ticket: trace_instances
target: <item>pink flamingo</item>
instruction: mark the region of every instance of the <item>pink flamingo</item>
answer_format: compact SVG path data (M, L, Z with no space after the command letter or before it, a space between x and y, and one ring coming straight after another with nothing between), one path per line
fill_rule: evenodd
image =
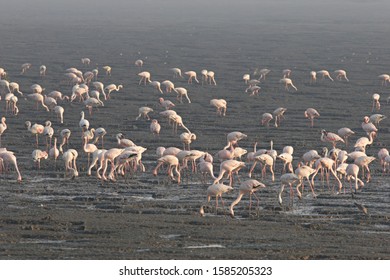
M305 117L309 119L310 121L310 126L313 127L314 125L314 118L319 117L320 115L316 109L312 108L308 108L304 113Z
M0 148L1 146L1 139L2 135L7 128L6 119L7 118L3 117L1 118L0 129Z
M336 134L331 132L327 132L327 131L323 129L321 132L322 133L321 137L321 141L324 142L328 142L332 143L333 148L337 147L336 146L336 142L341 142L345 143L345 142L340 136Z
M238 171L244 167L245 167L245 163L243 162L231 159L232 160L227 160L223 161L220 165L220 169L219 176L214 180L214 184L217 184L223 177L225 173L228 173L228 178L229 176L230 181L229 185L232 186L233 182L233 172L237 173L238 175Z
M222 208L224 208L224 202L222 198L222 194L232 191L234 189L230 186L229 186L222 184L211 184L207 189L207 204L209 204L212 196L215 196L215 209L217 215L218 203L218 198L221 198ZM202 205L200 211L201 216L204 216L204 205Z
M227 105L227 104L226 100L222 99L213 99L210 101L210 105L213 106L217 109L217 115L224 116L226 115Z
M259 205L259 199L255 193L257 191L261 189L266 187L264 184L258 181L253 179L249 179L241 183L241 184L239 188L239 194L237 198L232 203L229 208L231 217L234 217L234 207L240 202L242 198L245 194L249 194L249 199L250 197L249 204L249 211L251 210L251 206L252 202L251 198L253 194L257 200L257 208Z
M197 75L195 71L188 71L184 73L186 74L184 75L187 75L189 77L188 82L188 84L192 84L193 83L193 79L198 83L200 82L197 79Z
M222 149L227 149L233 147L235 147L240 140L247 138L247 135L243 133L238 131L236 131L229 133L227 136L227 145Z
M334 72L336 75L336 79L340 81L343 79L345 79L348 83L349 81L349 80L346 75L346 71L345 70L341 70L341 69L339 70L335 70Z
M22 181L22 177L18 167L17 160L17 159L13 152L12 151L8 151L5 149L1 149L0 152L0 159L2 160L2 164L6 163L7 165L12 164L14 167L16 171L17 175L17 181L20 182Z
M345 127L338 129L338 135L342 137L344 140L347 147L348 145L348 139L350 136L355 134L356 133L349 128Z
M298 176L296 174L292 173L287 173L282 175L281 175L280 179L281 183L281 188L278 197L279 204L282 205L283 200L282 199L282 194L286 185L288 185L290 189L290 201L293 202L293 199L294 193L292 185L300 180Z
M157 176L158 169L164 164L167 164L168 166L168 176L173 180L175 180L173 172L173 169L177 175L177 180L178 184L180 184L181 176L179 169L179 161L177 157L172 155L165 155L157 160L158 163L156 167L153 171L153 175L156 176Z
M159 124L157 119L153 119L151 122L150 127L150 131L151 131L153 135L155 135L159 136L161 128L161 125Z

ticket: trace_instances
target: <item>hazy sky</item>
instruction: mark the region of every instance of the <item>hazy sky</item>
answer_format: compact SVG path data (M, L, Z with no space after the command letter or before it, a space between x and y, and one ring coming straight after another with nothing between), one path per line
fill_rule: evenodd
M53 0L0 0L0 23L37 24L52 23L50 24L93 23L97 24L107 22L117 24L125 24L129 23L151 25L158 23L175 24L198 21L205 24L242 22L249 21L254 22L263 20L292 20L298 22L310 22L335 20L380 22L389 20L390 1L384 0L328 0L324 1L314 0L200 0L193 1L179 0Z

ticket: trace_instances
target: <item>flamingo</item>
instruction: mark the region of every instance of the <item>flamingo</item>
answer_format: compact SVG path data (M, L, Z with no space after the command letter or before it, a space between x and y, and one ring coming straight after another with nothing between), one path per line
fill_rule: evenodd
M55 163L60 153L59 149L57 147L57 137L54 137L54 142L53 146L49 151L49 157L54 159L55 161Z
M137 60L136 60L134 64L136 64L134 65L140 68L142 68L142 67L144 63L143 60L139 59Z
M95 136L95 130L96 129L92 128L89 130L85 130L82 134L82 139L83 139L82 143L84 146L84 141L87 141L87 143L92 140Z
M245 167L245 163L243 162L231 159L232 160L227 160L223 161L220 165L220 169L219 176L214 180L214 184L217 184L222 178L227 171L228 174L228 178L229 176L230 181L229 185L232 186L233 182L233 172L237 173L238 175L238 171L244 167Z
M84 73L83 76L83 77L85 84L89 85L94 78L95 76L93 72L92 71L88 71Z
M173 92L172 91L172 90L176 92L176 90L174 84L174 83L169 80L163 80L165 81L161 82L161 85L165 87L166 94L167 93Z
M91 176L92 169L99 161L100 165L100 170L103 166L102 165L104 159L104 155L107 150L105 149L97 149L96 151L92 153L92 160L87 172L87 175L90 176ZM97 176L100 180L101 178L101 176L98 171L97 174Z
M293 199L294 193L292 185L300 180L298 176L295 174L291 172L292 173L286 173L282 175L281 175L280 179L281 183L281 187L280 191L278 195L278 200L280 205L282 205L283 200L282 199L282 194L286 185L288 185L290 189L290 200L293 204Z
M111 76L111 74L112 68L109 66L107 65L102 67L106 74L106 76Z
M243 133L238 131L233 131L235 132L230 132L227 136L227 145L222 149L226 149L231 148L237 145L240 140L247 138L247 135Z
M207 85L208 79L208 70L206 69L202 69L201 72L201 78L202 84L203 86L206 82Z
M5 163L9 165L10 164L12 164L14 167L16 171L17 175L17 181L20 182L22 181L22 177L18 167L17 160L17 159L13 152L11 151L7 151L6 149L2 149L1 151L0 149L0 159L1 159L3 164Z
M34 126L33 124L32 126L30 121L26 121L25 124L27 128L27 130L31 132L32 134L36 136L36 145L38 148L38 135L43 133L44 131L44 126L40 124L35 123Z
M363 121L361 125L364 131L369 135L369 133L374 132L378 132L378 130L374 124L370 122L370 120L368 116L365 116L363 119Z
M237 198L232 203L229 209L231 218L232 217L234 217L234 207L240 202L242 198L245 194L249 194L250 199L249 202L249 212L251 209L251 205L252 203L251 198L253 194L257 200L257 208L259 205L259 199L255 193L257 191L261 189L266 187L264 184L258 181L253 179L249 179L241 183L239 189L239 194Z
M10 99L10 104L12 112L15 116L18 115L19 112L19 108L17 107L18 97L14 96L13 95Z
M171 68L171 70L173 73L173 78L178 78L178 77L182 78L182 74L181 69L177 68Z
M97 144L99 140L100 138L101 140L101 145L103 150L104 146L103 141L104 137L107 133L105 129L106 128L100 127L98 128L94 131L94 138L95 136L94 144Z
M183 96L187 99L188 103L191 103L191 100L189 98L187 89L186 89L182 87L179 87L174 89L177 94L177 100L181 102L179 103L183 103Z
M289 86L293 88L294 88L295 91L297 91L297 90L296 86L295 86L290 78L282 78L281 80L280 78L280 83L283 84L284 84L285 90L289 91Z
M48 153L46 151L42 151L38 149L34 149L36 150L33 150L32 154L32 158L34 162L37 162L37 168L40 169L40 161L43 159L47 159L48 157Z
M169 110L173 107L175 107L175 104L169 100L163 100L165 99L161 97L160 99L159 97L159 104L164 108L166 109L164 110Z
M177 133L177 129L179 126L183 128L189 133L191 133L189 129L185 126L182 120L182 117L176 114L175 115L171 115L169 118L170 121L172 121L173 129L173 133Z
M315 117L319 117L320 115L316 109L312 108L308 108L304 113L305 117L309 119L310 121L310 126L313 127L314 125L314 119Z
M78 174L76 162L78 156L78 152L74 149L68 149L68 150L64 152L62 157L64 161L65 165L65 176L67 176L69 170L71 173L71 178L73 179L78 176Z
M140 107L138 111L139 113L139 114L136 118L136 120L140 119L141 117L148 118L146 119L150 120L150 118L148 114L151 112L153 112L153 109L149 107Z
M30 63L24 63L24 65L23 63L21 67L22 71L21 69L21 74L24 74L30 67L31 69L32 64Z
M38 84L34 84L30 86L30 90L31 89L33 93L37 93L42 94L45 89L46 88L42 88L42 86Z
M43 77L46 75L46 71L47 67L45 65L41 65L40 68L40 76Z
M87 139L84 139L83 151L86 153L87 153L88 160L88 164L87 164L89 167L90 159L90 154L97 150L97 148L95 144L87 143L88 142Z
M284 69L282 72L283 78L289 78L291 74L292 71L289 69Z
M287 108L280 107L278 108L273 111L273 115L275 119L275 127L279 127L281 122L284 118L284 114L287 110Z
M273 172L274 161L273 157L270 155L265 153L258 156L255 156L255 163L257 161L261 162L263 166L262 169L262 177L263 179L266 175L266 168L268 165L269 171L270 169L271 177L272 181L274 181L274 170ZM254 164L251 169L249 173L249 177L251 178L253 170L256 164L255 164Z
M112 91L116 91L117 92L123 88L123 85L119 85L117 86L114 84L109 84L109 85L105 87L105 91L107 92L107 99L110 99L110 94Z
M344 70L343 70L339 69L341 70L336 70L335 69L334 74L336 74L336 79L340 81L343 79L345 79L348 83L349 81L349 80L346 75L346 71Z
M245 92L251 91L250 92L252 93L248 96L251 96L258 95L261 88L260 86L254 85L249 87L248 87Z
M49 120L45 122L45 126L43 131L43 135L46 136L46 151L48 151L51 146L52 136L53 138L54 133L54 129L52 128L52 124ZM48 140L49 137L49 142Z
M215 178L213 170L213 166L212 162L209 162L205 160L206 155L201 158L200 157L200 161L197 166L197 167L199 171L202 175L202 182L205 183L206 175L207 174L209 174L215 181L216 177Z
M168 176L173 180L175 180L173 172L173 169L177 175L177 180L178 184L180 184L181 176L179 169L179 161L177 157L172 155L164 155L157 160L158 165L154 168L153 173L154 176L157 176L158 169L164 164L167 164L168 166Z
M200 82L197 79L197 75L195 71L188 71L184 73L186 74L184 75L187 75L189 77L188 82L188 84L192 84L193 83L193 79L198 83Z
M52 91L46 96L54 98L56 101L61 100L69 100L69 97L64 95L59 91Z
M44 96L39 93L34 93L32 94L28 94L27 97L35 102L36 102L36 108L38 111L38 104L40 104L47 110L45 111L49 111L49 110L48 106L44 104Z
M1 146L1 139L2 135L7 128L6 119L7 118L3 117L1 118L0 129L0 148Z
M11 92L10 86L8 81L6 80L0 80L0 85L2 88L2 92L5 93L5 89L7 89L7 93L10 92Z
M63 149L62 148L64 145L69 143L69 139L71 135L71 131L68 129L63 129L62 131L61 129L60 135L62 139L62 141L59 147L59 151L62 153L63 153Z
M107 96L105 92L104 86L105 85L101 82L96 81L91 84L95 87L96 91L97 90L101 93L103 94L105 100L107 100Z
M322 80L326 77L327 78L328 78L332 81L334 81L333 78L332 78L327 70L319 70L321 71L317 71L317 74L321 76Z
M297 194L300 199L302 198L302 194L304 187L304 182L303 184L304 179L306 179L311 189L313 196L316 197L314 190L314 187L309 179L309 178L316 170L310 167L311 166L301 165L303 166L298 166L294 173L298 176L299 180L300 180L298 185L296 186L297 192ZM302 186L302 192L299 191L299 187Z
M97 108L101 106L104 107L104 103L102 101L92 97L90 97L83 101L86 108L87 106L89 113L89 115L93 115L92 114L93 107Z
M151 80L150 85L153 87L162 94L163 92L161 89L161 83L157 81L152 81Z
M336 134L331 132L327 132L326 130L322 129L321 132L322 133L321 137L321 141L324 142L328 142L332 143L333 148L337 147L336 146L336 142L341 142L345 143L345 142L340 136Z
M364 179L364 168L367 172L367 183L370 182L371 178L371 174L370 170L368 166L371 162L375 160L377 158L370 156L361 156L357 158L356 158L354 162L354 164L358 165L361 169L362 167L362 179Z
M380 95L378 93L374 93L372 96L373 102L372 107L372 111L371 109L372 113L374 111L374 107L378 112L380 109L380 101L379 103Z
M265 82L266 78L266 74L267 75L272 71L266 68L262 68L264 69L260 69L259 71L255 71L259 73L257 74L260 74L258 81L259 80L261 81L262 78Z
M157 119L153 119L151 122L150 127L150 131L151 131L153 135L158 135L160 134L161 126L158 122L158 120Z
M80 113L80 117L81 117L79 122L79 126L82 130L84 132L86 130L88 130L89 126L90 125L88 120L86 118L85 120L85 115L84 111L81 111Z
M311 150L303 154L302 159L303 162L310 167L312 166L314 162L320 158L320 157L317 151L315 150Z
M315 71L311 71L310 74L310 84L316 83L317 77L316 79L317 73Z
M104 169L103 167L102 178L106 182L109 178L111 181L115 181L114 175L115 167L114 161L124 150L125 149L111 148L104 153L103 163ZM108 165L108 162L112 163L111 164L111 169L107 180L106 173ZM99 168L98 171L100 170Z
M268 113L264 113L262 116L261 125L268 127L269 127L269 123L273 118L272 114Z
M191 141L195 141L197 137L196 138L196 134L192 133L184 132L180 135L180 139L183 144L183 150L186 150L186 146L190 151L190 144L193 142Z
M362 187L364 186L364 182L358 178L359 169L360 169L358 165L351 163L353 164L348 164L347 168L346 169L346 175L347 181L351 182L350 183L351 192L352 192L352 188L351 181L349 180L354 179L355 181L355 193L359 188L358 183Z
M221 198L222 208L224 208L224 202L222 198L222 194L232 191L234 189L230 186L229 186L222 184L211 184L207 189L207 204L209 204L212 196L215 196L215 210L217 214L218 204L218 198ZM200 212L203 217L204 214L204 210L203 211L204 206L202 204Z
M342 127L344 128L340 128L337 133L338 133L338 135L344 139L346 146L348 146L348 139L350 136L355 134L355 132L351 130L351 129L347 127Z
M87 65L89 65L91 61L90 59L85 57L86 58L81 58L81 60L82 64Z
M333 167L335 165L335 161L334 160L330 158L325 156L326 157L322 157L316 161L316 168L314 173L313 174L311 179L313 194L315 197L314 188L314 180L316 176L320 170L325 169L329 171L328 173L327 171L327 178L328 188L329 186L329 172L333 175L338 183L338 193L340 192L342 188L342 184L337 175Z
M10 91L14 93L15 91L22 96L23 96L23 94L20 90L20 88L19 84L15 82L13 82L9 83L9 85Z
M372 131L372 133L371 131L368 138L366 137L362 137L357 140L354 146L354 148L360 147L364 150L365 150L367 145L371 145L376 134L376 132Z
M379 127L379 123L383 120L387 118L387 117L381 114L374 114L369 117L369 122L373 123L376 127Z
M44 104L51 110L53 110L56 105L57 107L57 102L54 98L44 95Z
M383 82L381 82L382 86L386 86L389 81L390 83L390 75L386 74L382 74L377 77Z
M248 82L250 79L250 74L244 74L242 79L245 81L245 84L248 84Z
M227 104L227 103L225 99L213 99L211 100L210 101L210 105L215 107L217 110L217 115L224 116L226 116Z
M124 135L121 133L120 133L116 134L116 136L117 142L119 147L123 148L135 146L134 142L129 139L124 138Z
M207 74L208 80L210 85L214 84L216 86L217 84L215 80L215 73L212 71L208 71Z
M385 159L388 155L389 157L389 153L388 149L384 148L383 148L378 151L378 159L380 160L380 164L382 168L383 172L385 172Z
M151 82L150 77L151 79L151 75L150 72L145 71L140 73L137 75L141 77L141 78L139 82L139 84L140 86L143 80L144 84L145 86L148 81L150 83Z
M288 171L292 173L293 171L292 163L293 159L293 158L292 154L288 153L282 153L276 157L280 159L283 161L283 168L282 173L285 173L286 171L286 166L288 170Z
M54 112L55 112L61 124L63 124L63 120L64 108L61 106L55 106L54 108Z

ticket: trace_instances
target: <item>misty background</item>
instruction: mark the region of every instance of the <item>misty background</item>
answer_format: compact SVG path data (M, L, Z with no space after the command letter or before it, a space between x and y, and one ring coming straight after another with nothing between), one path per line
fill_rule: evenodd
M10 1L0 0L0 24L13 24L17 25L46 24L68 26L80 24L93 24L100 25L111 24L115 25L132 24L136 26L152 27L156 25L185 24L196 23L200 25L215 24L240 24L244 23L252 25L262 24L269 22L290 23L288 24L330 23L337 21L344 24L369 23L389 23L388 14L390 2L385 0L329 0L325 1L307 0L242 0L238 1L224 0L199 0L195 1L173 0L77 0L58 1L48 0L16 0Z

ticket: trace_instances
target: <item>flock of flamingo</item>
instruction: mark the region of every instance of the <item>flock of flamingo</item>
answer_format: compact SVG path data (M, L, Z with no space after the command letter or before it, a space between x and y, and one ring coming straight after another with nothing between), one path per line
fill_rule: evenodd
M259 199L256 192L266 187L265 181L275 181L276 162L280 161L283 165L280 178L279 204L283 205L283 194L285 187L289 188L290 204L294 199L294 192L301 200L305 182L309 186L314 198L316 197L315 186L317 175L337 194L346 192L344 185L346 180L350 182L350 192L356 192L372 179L369 165L377 158L366 154L367 147L372 145L380 132L379 123L387 117L381 114L380 95L374 92L372 99L371 116L362 116L361 128L368 136L359 138L351 146L348 141L356 132L347 127L342 127L336 132L322 130L317 139L331 145L321 151L311 150L299 156L294 156L294 147L289 145L280 152L273 149L273 140L268 149L257 149L257 142L251 152L238 146L240 141L249 137L238 130L228 133L226 145L213 155L207 152L191 149L192 142L196 141L198 136L189 129L190 125L185 125L182 118L175 110L175 103L162 97L158 98L158 102L161 107L160 120L150 118L149 114L155 110L145 106L139 108L137 120L144 119L150 122L150 133L159 138L161 127L160 121L167 120L175 135L179 128L185 131L178 136L184 147L157 147L157 161L152 171L153 176L161 177L159 170L164 168L170 181L182 182L183 172L200 173L202 182L208 184L208 176L212 178L212 183L207 189L206 203L201 204L200 214L204 215L211 199L215 196L215 212L218 208L219 198L224 209L223 193L234 191L236 186L235 175L238 181L238 196L229 207L230 216L234 216L234 208L245 195L249 195L250 207L253 194L259 205ZM57 136L51 120L46 120L44 124L33 123L29 120L25 121L26 130L35 138L31 156L39 170L42 160L52 159L56 162L61 157L64 164L65 177L74 178L81 174L76 164L80 153L86 154L88 164L87 175L95 173L100 180L116 182L119 175L138 172L148 172L142 162L142 154L148 149L138 145L118 131L116 135L117 146L105 149L104 137L107 133L104 127L92 128L85 112L81 109L77 135L81 136L82 147L69 147L69 140L75 129L63 128ZM90 117L98 107L102 107L112 99L111 92L124 90L122 85L111 84L106 86L98 80L98 68L83 72L73 67L65 70L64 77L71 90L69 97L56 90L46 93L44 88L38 84L30 85L30 94L22 94L18 83L9 81L10 77L4 69L0 68L0 85L5 103L5 113L0 122L0 172L7 172L13 167L17 174L17 181L22 181L22 171L19 170L15 153L2 146L2 138L13 128L7 126L7 118L17 116L21 110L18 102L21 97L35 103L37 110L51 111L55 113L58 123L64 124L66 106L80 103L87 108ZM159 96L175 93L178 103L192 103L188 91L185 87L177 87L170 79L160 82L152 79L151 72L143 71L144 63L141 59L134 62L139 71L139 87L152 86ZM171 68L172 79L181 79L185 76L189 87L194 83L211 86L217 86L214 71L202 70L199 82L196 71L183 72L178 68ZM244 74L242 78L251 96L260 94L261 84L266 82L266 77L271 71L267 69L261 69L252 74L257 77L252 79L250 74ZM328 70L310 71L308 78L310 84L316 84L318 79L328 79L333 82L342 81L348 83L346 70L334 70L334 80ZM282 126L287 108L279 107L271 113L264 113L261 118L261 126L269 127L272 120L274 128ZM280 82L286 91L299 91L292 79L292 70L286 69L281 72ZM387 148L381 148L376 154L384 174L390 171L390 156ZM226 99L210 99L210 106L215 107L216 114L223 119L228 113ZM309 127L314 127L314 120L321 116L316 108L308 108L302 114L309 122ZM247 180L240 180L238 172L250 165ZM383 87L390 83L390 75L384 74L378 77ZM21 65L21 75L25 75L33 68L29 62ZM257 164L261 170L261 181L252 178ZM48 68L43 64L39 69L39 75L44 78ZM46 140L44 149L39 149L39 139L42 134ZM214 175L214 159L219 162L219 175ZM102 68L107 76L111 76L112 68L107 65ZM89 67L91 60L87 58L81 58L83 67ZM298 159L297 168L293 168L293 159ZM224 183L225 177L230 181Z

